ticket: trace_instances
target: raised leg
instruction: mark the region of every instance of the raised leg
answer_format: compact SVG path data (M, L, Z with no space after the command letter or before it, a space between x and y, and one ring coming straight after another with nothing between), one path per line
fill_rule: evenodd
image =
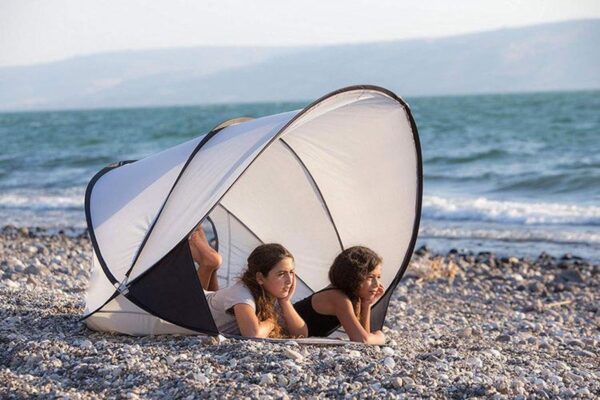
M191 253L194 260L199 266L198 271L198 276L202 286L205 290L214 291L218 290L217 270L222 262L222 258L209 244L201 226L199 226L190 237L189 241Z

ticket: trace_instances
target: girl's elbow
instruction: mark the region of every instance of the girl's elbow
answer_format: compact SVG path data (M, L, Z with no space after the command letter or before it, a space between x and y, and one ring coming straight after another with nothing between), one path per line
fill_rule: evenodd
M349 337L352 342L355 342L365 344L370 344L370 340L371 340L370 336L372 336L369 334L359 334L358 336L350 337Z
M382 332L378 331L375 333L369 333L364 335L360 335L360 336L354 339L352 339L352 341L365 344L374 345L381 345L385 343L385 338Z
M297 330L293 334L298 337L302 337L307 338L308 336L308 330L306 325L303 326L303 327Z
M386 338L385 340L385 336L382 331L377 331L375 332L370 334L369 337L369 344L380 345L381 345L385 344Z
M244 329L240 329L240 332L243 337L256 338L262 338L266 336L261 335L261 330L255 327L249 327Z

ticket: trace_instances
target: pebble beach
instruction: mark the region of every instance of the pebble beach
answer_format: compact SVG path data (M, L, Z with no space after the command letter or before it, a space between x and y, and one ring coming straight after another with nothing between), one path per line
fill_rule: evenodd
M388 339L385 346L344 345L340 346L305 345L293 340L277 343L198 336L133 337L92 332L81 321L90 270L91 244L86 234L53 233L38 229L7 226L0 230L0 398L59 398L80 399L197 398L276 399L299 398L389 398L594 399L600 396L600 266L570 254L556 257L543 253L536 258L501 257L489 252L474 253L452 250L446 254L434 254L426 248L418 249L390 304L384 331Z

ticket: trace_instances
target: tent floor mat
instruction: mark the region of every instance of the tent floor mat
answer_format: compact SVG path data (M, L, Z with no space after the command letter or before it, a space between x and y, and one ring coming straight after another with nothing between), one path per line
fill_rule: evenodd
M363 344L361 343L350 341L347 335L343 331L337 330L328 337L291 338L283 338L279 339L273 338L252 338L240 336L235 336L229 335L226 337L237 339L246 340L261 341L273 343L281 343L294 342L300 345L325 345L329 346L334 345L338 346L341 345L352 345Z

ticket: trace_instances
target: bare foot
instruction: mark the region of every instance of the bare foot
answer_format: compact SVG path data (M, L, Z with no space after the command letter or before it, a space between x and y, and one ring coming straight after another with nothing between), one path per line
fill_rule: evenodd
M198 273L202 286L205 290L217 290L218 286L216 276L213 278L222 262L222 258L219 253L214 250L209 244L205 234L201 226L193 232L189 240L190 248L194 260L199 266Z

